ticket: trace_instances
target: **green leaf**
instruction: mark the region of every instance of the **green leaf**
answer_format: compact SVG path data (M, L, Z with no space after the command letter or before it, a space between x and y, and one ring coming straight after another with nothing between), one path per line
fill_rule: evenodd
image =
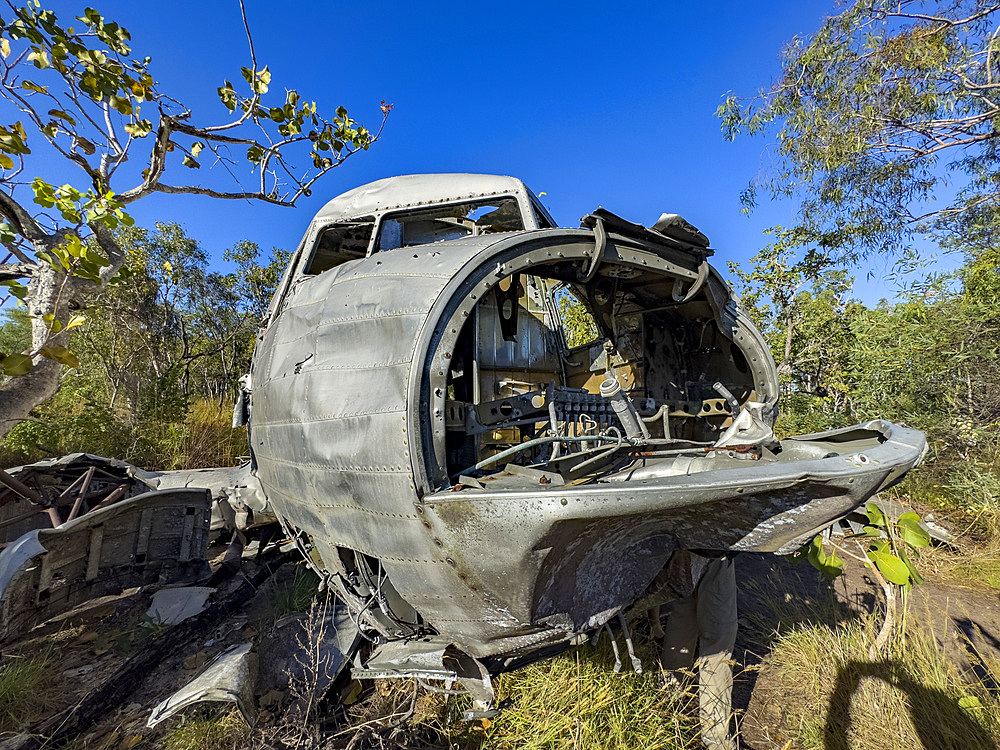
M904 513L898 518L897 523L901 537L906 544L914 548L923 548L929 546L931 542L930 534L920 525L920 517L915 513Z
M881 549L870 549L867 554L869 558L873 561L885 579L889 582L897 585L904 586L910 582L910 573L906 564L900 559L886 550L887 545Z
M136 138L142 138L148 136L152 129L152 124L150 120L141 119L132 123L128 123L123 126L124 130L132 136Z
M220 100L225 107L231 112L235 111L238 102L238 98L232 84L226 80L224 86L218 88L217 91Z
M183 165L192 168L200 168L199 162L190 156L185 155L182 161Z
M4 168L9 170L14 168L14 163L11 157L10 157L5 154L0 153L0 167Z
M133 107L130 100L128 98L115 96L111 96L109 102L111 107L123 115L131 115L133 111Z
M47 112L50 116L58 118L67 122L71 125L75 126L77 121L65 112L61 110L57 109L51 109Z
M32 360L30 356L23 354L11 354L0 360L0 370L4 375L11 376L19 376L27 374L30 370L32 366Z
M43 317L43 321L47 329L57 334L62 328L62 323L52 314L45 314Z
M982 708L982 704L979 698L975 696L964 696L959 699L958 703L959 707L968 710L973 710Z
M193 157L197 157L200 153L205 147L205 144L200 142L196 142L192 144L190 151Z
M39 69L46 69L51 66L47 52L43 49L37 48L27 56L27 60L35 65Z
M870 525L875 527L884 528L886 527L886 519L880 508L874 503L869 502L866 507L866 514L869 520Z
M66 326L66 331L76 327L80 326L84 324L87 319L82 315L77 314L72 316Z
M905 552L901 550L900 555L901 558L905 564L910 574L913 584L918 585L924 583L924 579L914 565Z
M47 93L47 87L36 84L28 80L23 80L21 86L22 88L30 91L43 94Z
M57 344L52 344L41 349L40 354L45 357L71 368L79 368L79 361L77 357L65 347Z
M822 536L817 536L788 557L795 562L806 560L821 573L826 577L832 579L842 574L843 562L835 554L827 555L824 549Z

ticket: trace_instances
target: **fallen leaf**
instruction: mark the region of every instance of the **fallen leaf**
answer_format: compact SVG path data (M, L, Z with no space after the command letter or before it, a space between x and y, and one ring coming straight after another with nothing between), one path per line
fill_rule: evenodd
M264 708L269 708L279 706L283 703L285 696L282 691L271 689L259 698L259 705Z

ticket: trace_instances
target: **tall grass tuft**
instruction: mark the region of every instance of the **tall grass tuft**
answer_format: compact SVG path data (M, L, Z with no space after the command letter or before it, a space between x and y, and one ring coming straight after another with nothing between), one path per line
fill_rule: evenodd
M56 681L58 664L52 648L47 648L30 656L12 655L6 656L4 663L0 667L0 734L18 731L42 716L52 705L51 696L55 693L52 689Z
M461 714L472 707L471 699L414 689L412 680L378 680L371 694L347 711L348 723L339 736L353 734L360 727L371 736L371 746L399 746L401 726L405 723L405 746L460 748L466 750L612 750L620 748L651 750L687 750L697 747L698 707L696 687L670 685L657 665L652 643L637 649L643 664L643 674L631 673L626 656L623 673L613 673L613 656L605 635L597 647L585 646L494 679L498 702L511 704L494 720L461 721Z
M250 733L250 729L237 711L233 710L217 716L198 716L191 718L185 715L181 723L167 731L163 739L163 747L167 750L232 750L246 746Z
M910 750L917 747L951 750L995 747L1000 738L1000 703L994 690L1000 677L1000 661L976 654L977 669L966 675L946 654L929 629L914 624L890 656L874 661L868 657L868 648L880 626L876 617L864 616L833 627L817 624L803 624L778 637L767 663L774 668L784 700L785 721L804 750Z
M697 732L697 697L695 688L669 686L657 664L651 645L639 649L644 667L642 675L629 672L627 657L622 674L612 672L613 659L606 636L596 648L585 646L558 657L540 662L499 678L497 688L498 698L512 697L514 705L500 716L486 731L484 746L495 750L569 748L580 750L606 750L612 748L645 748L649 750L679 750L695 747Z
M240 457L248 454L246 430L232 428L232 409L230 405L220 407L216 401L205 399L198 399L192 402L182 423L173 426L166 443L170 454L166 461L170 466L164 468L187 469L236 465Z

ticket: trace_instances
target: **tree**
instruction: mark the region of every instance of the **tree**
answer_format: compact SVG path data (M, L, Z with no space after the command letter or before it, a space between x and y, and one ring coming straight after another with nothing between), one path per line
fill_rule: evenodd
M249 44L250 67L242 67L239 86L227 80L216 91L228 117L216 125L195 124L193 113L176 99L158 90L150 58L133 55L128 31L88 7L78 19L79 27L64 26L54 13L29 5L10 9L0 21L0 94L20 118L0 124L0 164L3 186L0 193L0 239L8 253L0 264L0 283L25 304L31 321L31 344L24 352L0 352L0 370L6 378L0 385L0 437L36 406L57 392L61 368L78 364L67 347L72 331L84 321L77 313L88 289L108 283L127 260L114 230L132 224L126 206L154 193L188 193L223 199L250 199L291 207L325 174L378 139L381 127L374 133L350 118L342 106L328 117L295 90L286 90L283 99L264 102L272 83L269 69L258 64L244 9L243 17ZM56 186L28 173L32 157L41 149L49 149L83 172L84 184ZM206 157L220 168L201 178ZM391 107L382 101L382 126ZM140 157L142 169L129 167L133 157ZM175 181L165 182L167 171L179 173Z
M848 261L868 252L892 252L918 232L928 232L966 251L962 239L972 229L994 242L1000 223L1000 33L1000 4L974 0L857 0L839 15L828 18L812 37L795 39L784 51L782 76L749 100L730 95L718 111L728 140L741 134L770 133L777 139L775 169L753 181L743 197L749 210L761 189L773 195L801 198L800 226L784 233L785 239L795 234L800 244L839 249Z
M224 253L238 268L226 274L210 271L208 254L175 223L157 223L155 230L126 226L115 231L115 239L128 258L120 271L109 283L86 293L87 320L75 329L70 349L81 365L63 377L60 391L0 440L0 465L14 465L82 450L120 458L146 468L157 469L230 464L236 455L246 455L245 432L231 430L231 406L240 375L247 373L259 325L290 253L275 249L265 261L255 243L243 240ZM24 308L16 308L0 331L0 348L19 351L30 344L30 323Z

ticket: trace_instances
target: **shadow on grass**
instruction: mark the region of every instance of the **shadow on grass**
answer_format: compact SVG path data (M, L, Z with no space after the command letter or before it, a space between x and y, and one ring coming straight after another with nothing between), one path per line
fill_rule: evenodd
M852 750L848 735L851 727L851 703L863 680L873 679L881 681L905 694L915 732L924 750L996 750L997 746L993 739L967 712L956 700L941 690L913 681L901 661L871 662L850 661L839 670L835 687L831 696L824 733L824 750Z
M825 578L810 565L797 564L776 555L744 553L736 557L739 621L740 625L733 659L745 668L735 676L733 704L737 711L746 713L758 676L757 667L772 648L774 642L782 634L804 625L823 625L834 628L856 618L859 611L870 611L876 605L874 593L864 590L838 591L835 587L844 585Z

